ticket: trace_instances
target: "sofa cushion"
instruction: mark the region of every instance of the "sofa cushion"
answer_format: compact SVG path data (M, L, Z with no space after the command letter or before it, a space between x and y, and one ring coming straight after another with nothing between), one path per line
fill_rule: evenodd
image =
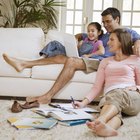
M0 71L0 76L7 76L26 77L30 77L31 75L31 70L29 69L22 71L24 72L18 73L10 66L5 62L2 56L3 53L5 53L13 57L23 58L30 59L34 59L39 58L39 52L42 48L44 44L44 34L42 30L43 29L37 28L0 28L0 66L1 64Z
M23 77L21 78L25 77L28 78L26 77L31 77L31 69L29 68L22 70L24 71L19 72L18 73L15 69L5 62L5 60L1 61L0 60L0 65L3 67L0 67L0 76L5 77ZM3 59L2 57L1 60Z
M47 34L46 33L45 44L46 45L50 42L55 40L59 42L64 45L65 45L65 42L63 37L65 33L61 32L57 30L49 30Z
M37 79L41 79L46 80L44 79L51 80L56 80L63 67L63 64L50 64L52 65L38 66L34 66L32 69L32 76L30 77ZM75 74L71 80L72 81L77 82L90 83L94 83L96 75L96 72L90 73L91 74L86 74L82 71L76 71Z

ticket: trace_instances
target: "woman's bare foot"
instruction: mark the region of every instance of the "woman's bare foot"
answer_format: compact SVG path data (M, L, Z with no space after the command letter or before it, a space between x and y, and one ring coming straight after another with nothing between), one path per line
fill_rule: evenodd
M51 98L50 97L46 95L41 95L43 96L31 97L27 97L26 100L28 102L38 101L38 103L43 104L49 104L51 102Z
M3 54L3 57L6 62L10 65L15 68L17 72L21 72L24 68L22 62L22 60L19 60L15 58L11 57L7 56L9 55Z
M95 120L95 131L98 136L102 136L105 137L114 136L118 135L118 132L117 131L106 124L99 120Z
M88 121L86 123L87 127L93 131L95 133L96 132L95 129L95 122L93 120L92 122Z

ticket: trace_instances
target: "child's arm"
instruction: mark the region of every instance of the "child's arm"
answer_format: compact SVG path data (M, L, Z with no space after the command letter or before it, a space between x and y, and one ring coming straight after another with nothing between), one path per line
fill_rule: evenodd
M103 45L99 45L101 46L98 46L98 50L92 53L83 55L85 57L91 57L95 55L103 55L105 53L105 49L104 49Z
M98 46L98 50L95 52L90 54L95 55L103 55L105 52L104 46L103 45L99 45L101 46Z
M78 41L78 42L82 40L83 40L82 37L82 33L78 33L80 34L76 34L75 37Z

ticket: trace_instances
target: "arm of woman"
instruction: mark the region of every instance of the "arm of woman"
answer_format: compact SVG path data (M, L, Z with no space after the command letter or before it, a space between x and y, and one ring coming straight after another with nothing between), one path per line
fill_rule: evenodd
M139 60L139 62L137 62L137 66L135 70L135 76L136 78L135 77L136 81L136 86L139 91L140 91L140 64L139 66L140 62L140 58L138 58Z
M95 99L100 93L104 87L105 79L105 68L108 62L108 58L104 58L106 59L103 59L100 63L96 76L95 82L93 86L89 92L86 97L89 101L89 103Z
M83 108L84 107L97 97L102 90L104 86L105 78L105 68L108 62L108 58L106 58L102 60L99 66L96 76L95 82L93 86L87 95L82 101L82 102L75 101L75 106L79 108Z
M133 48L134 54L138 55L140 58L140 40L136 40L134 43L134 47Z

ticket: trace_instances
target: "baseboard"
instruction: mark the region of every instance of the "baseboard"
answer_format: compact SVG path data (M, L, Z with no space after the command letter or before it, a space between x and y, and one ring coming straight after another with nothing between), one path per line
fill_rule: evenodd
M0 96L0 99L5 100L14 100L25 101L26 99L26 97L22 97L10 96ZM71 103L71 100L63 99L52 99L52 102L63 103ZM93 102L89 103L92 105L98 105L99 101L95 101ZM80 101L80 100L79 99L79 101Z
M26 99L26 97L21 97L9 96L0 96L0 99L5 100L18 100L25 101Z

